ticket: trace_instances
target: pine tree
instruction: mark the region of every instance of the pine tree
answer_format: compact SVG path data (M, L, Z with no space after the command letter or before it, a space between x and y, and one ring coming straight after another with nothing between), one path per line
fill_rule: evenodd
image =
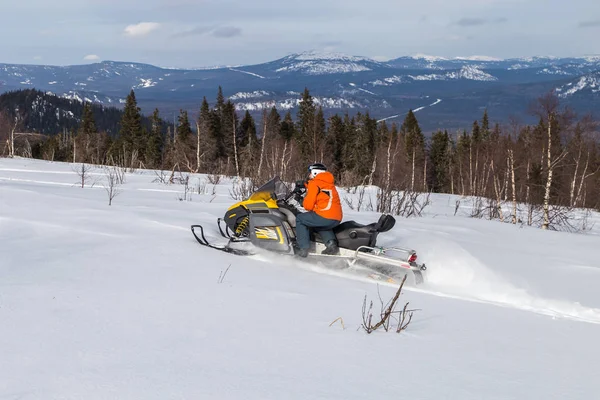
M75 157L83 162L100 163L100 148L99 137L92 108L88 102L84 102L80 124L73 148Z
M400 130L405 140L405 144L407 156L411 164L411 184L410 186L411 190L415 190L416 174L417 171L423 163L425 154L425 140L418 122L412 110L409 110L402 125Z
M287 141L289 141L296 136L296 131L294 122L291 115L289 110L284 117L283 121L281 122L279 131L281 136Z
M313 128L311 145L313 154L312 161L317 162L323 162L323 148L325 140L326 127L326 123L323 111L320 105L314 118L314 128Z
M238 136L238 144L240 148L244 148L248 146L255 146L258 142L255 122L253 118L248 110L245 111L244 117L240 123L240 126Z
M253 176L254 172L258 169L260 146L257 136L255 121L248 110L246 110L245 114L240 123L238 135L237 134L238 142L238 149L240 156L244 176Z
M98 132L95 121L94 115L90 105L88 102L84 102L82 115L79 129L79 133L82 134L90 135Z
M448 151L449 149L449 137L447 132L438 131L432 135L429 150L429 154L431 169L431 176L429 180L429 185L433 191L439 193L448 191L449 178L448 173L450 160Z
M329 126L327 132L325 146L326 161L329 165L330 169L335 176L339 176L344 168L343 152L344 148L344 123L342 119L339 115L335 114L329 118Z
M144 133L142 128L140 108L137 105L135 94L133 88L127 97L122 118L120 123L121 127L119 134L119 141L116 143L120 146L117 150L121 155L127 166L134 166L137 160L145 154L145 143L143 139Z
M273 132L271 133L275 134L275 133L279 134L280 132L281 117L276 107L274 106L273 106L270 111L268 118L268 125Z
M162 129L163 123L164 123L159 114L159 110L155 109L151 118L151 126L149 138L146 149L145 158L145 163L148 168L156 168L161 166L162 162L162 154L164 143L164 137Z
M485 108L484 113L482 118L481 131L483 140L487 140L489 138L490 134L489 119L487 111Z
M305 165L315 161L315 151L313 143L315 132L315 117L316 107L307 87L303 92L297 115L297 141L300 152L301 163Z
M234 140L238 134L239 122L234 103L229 100L223 105L223 111L221 117L221 121L220 125L221 129L220 138L219 138L222 143L226 158L229 164L233 166L236 176L240 176L240 152L239 152L237 140Z
M360 111L356 117L350 117L346 112L343 119L344 125L344 131L343 135L344 139L343 150L343 159L344 171L353 174L355 173L356 169L360 162L361 155L360 151L356 151L358 146L356 146L358 135L357 120L360 116ZM358 179L355 175L348 178L352 180Z
M218 90L217 98L216 100L215 111L221 116L223 112L225 104L225 99L222 91L222 87L220 86L219 85Z
M208 102L205 96L204 96L202 101L198 118L198 133L197 131L198 139L197 149L198 155L198 171L207 171L207 162L214 160L214 156L217 152L215 138L213 134L211 134L211 125L212 121L211 112Z
M190 140L193 133L189 119L187 110L180 109L180 113L178 119L178 125L176 129L176 142L180 141L185 144L189 145Z
M356 161L354 171L361 180L365 179L367 176L369 179L369 184L373 184L372 180L375 168L375 153L379 142L377 134L377 121L369 117L369 113L363 114L359 112L357 115L358 127L354 147L354 158Z

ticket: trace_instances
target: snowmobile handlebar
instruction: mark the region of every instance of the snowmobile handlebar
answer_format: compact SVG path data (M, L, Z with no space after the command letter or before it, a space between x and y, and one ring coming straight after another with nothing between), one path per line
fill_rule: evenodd
M295 182L295 186L293 190L282 200L287 203L290 199L294 197L301 196L305 193L306 189L305 185L305 181L301 180L299 180Z

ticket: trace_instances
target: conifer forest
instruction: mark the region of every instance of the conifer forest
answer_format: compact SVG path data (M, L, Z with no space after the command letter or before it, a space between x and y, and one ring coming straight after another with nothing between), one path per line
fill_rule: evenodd
M482 202L481 212L489 213L492 218L517 220L516 213L502 214L502 204L526 204L529 209L527 221L518 222L532 224L538 214L541 227L552 225L553 209L557 219L565 209L581 208L600 209L600 140L597 121L589 115L579 115L573 110L563 107L554 92L535 100L530 111L538 121L536 125L525 125L514 122L493 124L486 110L469 128L458 131L439 130L428 135L423 134L415 113L408 109L402 125L372 119L368 112L336 114L325 118L323 110L314 102L308 88L301 95L302 100L295 116L288 110L264 109L257 121L248 111L240 112L232 101L224 97L220 86L212 107L205 96L194 114L182 109L175 123L164 121L157 108L151 116L141 115L133 89L128 95L123 110L105 108L87 103L71 102L62 104L62 110L69 110L76 118L66 125L57 120L43 123L33 113L21 112L25 90L0 99L0 155L32 157L46 160L113 165L134 169L141 168L164 170L180 173L198 173L248 178L254 188L276 175L288 182L306 178L306 166L313 162L324 162L335 175L338 185L348 188L369 185L379 187L377 211L393 212L395 195L402 191L418 193L446 193L479 198Z

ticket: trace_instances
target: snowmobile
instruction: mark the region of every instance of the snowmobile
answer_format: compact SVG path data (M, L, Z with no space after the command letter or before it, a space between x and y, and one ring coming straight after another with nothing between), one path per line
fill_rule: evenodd
M220 235L229 240L225 246L219 246L209 243L205 237L202 225L191 225L192 234L201 245L233 254L245 256L257 254L258 249L266 250L275 253L293 256L296 252L296 215L302 211L293 203L298 202L306 188L298 181L291 192L287 185L276 176L253 192L248 198L233 205L227 209L223 218L218 218L217 223ZM416 285L424 281L423 273L426 269L425 264L417 264L417 255L414 250L398 247L379 247L376 243L379 234L391 230L396 223L392 215L382 214L377 222L364 225L351 220L340 223L334 230L338 242L339 254L333 255L321 254L325 246L318 233L311 230L311 246L307 260L318 259L326 264L333 260L343 260L347 266L357 266L366 268L377 274L377 279L386 279L389 283L401 280L408 271L412 272ZM198 229L200 235L195 234Z

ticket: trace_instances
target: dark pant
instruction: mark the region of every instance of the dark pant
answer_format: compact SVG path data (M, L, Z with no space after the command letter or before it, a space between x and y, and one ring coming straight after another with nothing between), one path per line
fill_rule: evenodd
M304 212L306 213L301 213L296 216L296 234L298 247L302 249L308 249L310 246L310 235L309 228L313 228L313 230L319 233L324 243L326 243L330 240L335 240L335 235L332 229L338 225L340 221L325 218L320 216L314 212Z

